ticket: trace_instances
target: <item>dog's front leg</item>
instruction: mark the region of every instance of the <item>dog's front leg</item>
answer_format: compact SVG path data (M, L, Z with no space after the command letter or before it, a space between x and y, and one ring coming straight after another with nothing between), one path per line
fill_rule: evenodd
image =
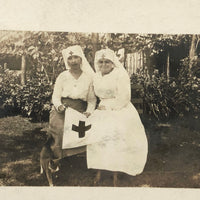
M46 172L46 176L48 180L49 186L53 187L51 186L53 186L52 174L50 169L48 168L44 171Z
M49 185L49 186L53 186L53 182L51 169L49 168L50 160L51 159L41 159L40 162L41 169L40 173L43 174L45 172Z
M117 172L113 172L113 186L116 187L117 185L118 176L117 178L118 174Z
M100 182L101 176L101 172L102 171L98 170L96 176L94 180L94 184L95 186Z

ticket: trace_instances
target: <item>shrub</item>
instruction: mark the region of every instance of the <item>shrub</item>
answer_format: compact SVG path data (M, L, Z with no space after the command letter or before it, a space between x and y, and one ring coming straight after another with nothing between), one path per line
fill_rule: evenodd
M35 120L39 121L44 120L44 121L48 120L49 113L51 106L52 86L47 80L44 72L40 71L32 71L27 74L27 81L26 85L22 86L20 84L20 78L7 73L3 70L1 74L2 79L1 83L0 96L1 107L4 111L3 115L12 115L18 113L24 116L29 117Z
M39 121L44 120L48 120L48 118L49 112L51 108L51 104L52 88L50 84L47 80L45 75L44 72L40 71L33 71L27 75L27 80L26 85L20 88L20 93L18 93L16 97L18 106L20 107L21 114L24 116L30 117L35 120Z
M137 83L143 85L143 89L136 92L144 99L146 113L158 120L163 121L167 121L170 119L179 117L188 116L196 119L200 119L200 92L199 87L200 83L198 62L194 62L192 69L189 69L188 59L183 60L182 67L179 71L179 76L175 79L172 78L168 80L164 74L159 75L156 69L151 77L148 75L147 70L143 71L139 70L137 74L133 74L131 78L131 83L133 84ZM1 116L20 114L38 121L44 121L48 120L49 112L51 108L51 100L53 88L52 83L51 85L46 77L45 72L41 71L33 70L27 73L27 82L25 86L20 86L20 77L14 75L1 67L0 70L0 110Z
M168 80L164 74L159 75L156 69L150 78L146 72L146 74L139 70L138 73L132 75L131 80L132 84L138 83L143 85L143 90L140 95L142 96L144 100L147 113L159 120L164 121L168 121L168 120L176 117L191 116L196 119L200 117L200 92L199 88L200 80L196 75L197 70L195 70L195 65L190 71L187 64L186 62L185 62L179 72L177 79L171 78Z
M5 69L2 68L4 67L0 67L0 109L1 117L13 114L15 114L18 112L18 108L16 100L16 96L18 88L20 85L20 77L12 74L9 70Z
M193 64L193 65L191 69L189 69L189 59L185 58L182 63L182 66L179 71L179 75L177 79L177 83L178 87L176 92L174 95L174 99L175 109L182 115L191 115L195 118L199 118L200 116L200 91L199 87L200 83L199 68L199 62L197 59Z

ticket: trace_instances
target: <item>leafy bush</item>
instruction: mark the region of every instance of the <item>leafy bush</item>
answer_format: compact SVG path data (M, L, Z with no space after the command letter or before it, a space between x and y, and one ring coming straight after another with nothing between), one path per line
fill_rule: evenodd
M131 82L143 85L143 89L138 91L144 100L146 113L158 120L162 121L166 121L173 118L188 116L196 119L200 118L200 95L199 84L200 86L199 67L200 63L198 60L193 63L192 69L189 69L189 62L187 58L183 60L182 67L179 71L179 76L175 79L172 78L168 80L163 73L160 76L156 69L151 77L148 74L146 69L143 71L138 71L137 74L133 74L131 78ZM20 86L20 77L16 76L8 71L1 68L0 71L0 110L1 116L20 114L38 121L44 120L48 120L49 113L51 106L51 98L53 89L53 85L49 81L45 72L43 71L33 70L27 74L27 82L25 86Z
M169 119L170 109L169 105L168 104L169 97L167 96L169 88L169 84L167 80L163 74L159 76L157 71L155 69L155 71L151 78L150 77L147 73L142 73L142 71L138 71L138 73L133 75L131 78L132 84L136 84L135 83L143 85L143 91L141 91L141 96L143 97L145 104L145 109L147 113L153 116L157 119L161 120L165 120Z
M30 73L27 77L27 81L26 85L20 88L20 93L18 93L16 97L17 103L20 108L21 114L24 116L30 117L37 121L46 120L48 119L48 115L51 107L51 105L52 87L51 86L48 82L44 73L44 72L39 71L35 71Z
M20 80L19 76L13 75L9 70L5 69L2 68L4 67L0 67L0 116L5 116L17 113L18 111L18 107L16 101L16 96L18 88L20 85Z
M33 71L27 74L27 81L26 85L22 86L20 84L20 78L13 75L14 74L8 74L3 68L1 72L1 77L2 81L0 83L0 104L2 111L3 109L2 116L8 115L12 115L17 113L27 117L31 117L34 120L40 121L43 120L48 120L48 117L51 106L52 86L47 80L45 73L41 71Z
M172 78L168 80L164 74L159 75L157 70L155 70L151 78L148 74L138 70L138 73L132 75L131 80L132 84L138 83L143 85L143 90L140 95L144 98L147 113L159 120L164 121L177 117L190 116L196 119L200 118L200 89L199 91L200 78L196 76L197 71L195 65L190 71L188 67L188 62L185 61L182 67L179 72L177 79Z
M177 89L176 94L174 94L175 109L179 110L179 113L181 113L181 115L191 115L195 117L195 118L199 118L200 116L200 91L199 87L200 83L200 79L199 66L200 62L197 60L192 64L192 68L190 70L189 67L189 58L185 58L182 63L182 67L179 71L179 75L177 79L177 84L178 88Z

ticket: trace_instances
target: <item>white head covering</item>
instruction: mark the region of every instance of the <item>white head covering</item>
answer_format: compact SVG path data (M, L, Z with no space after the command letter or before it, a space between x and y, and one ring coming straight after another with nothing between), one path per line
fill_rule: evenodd
M70 69L70 68L67 61L70 56L74 55L78 56L82 58L82 63L80 67L83 72L91 76L95 75L94 74L94 72L87 60L83 52L82 48L78 45L73 45L75 46L71 46L66 49L62 50L62 53L64 61L66 68L66 69Z
M114 67L119 68L122 70L126 71L118 59L116 55L113 50L112 50L108 48L107 49L103 49L96 52L95 57L95 61L94 63L96 72L99 72L98 61L103 58L105 59L109 59L110 60L114 63Z

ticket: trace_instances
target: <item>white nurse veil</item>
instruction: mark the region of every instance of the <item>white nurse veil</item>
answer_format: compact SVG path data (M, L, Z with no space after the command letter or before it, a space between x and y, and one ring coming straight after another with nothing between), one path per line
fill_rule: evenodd
M66 69L70 69L69 65L68 64L67 60L70 56L74 55L78 56L82 58L81 70L85 73L90 76L93 76L94 74L94 72L92 68L86 58L81 47L82 46L76 45L72 46L71 46L63 50L62 49L62 53L64 61L66 68Z
M114 63L114 67L118 68L123 71L127 73L125 69L121 63L120 62L118 58L114 52L114 51L108 48L106 49L102 49L96 52L95 56L95 60L94 63L96 72L99 72L98 63L98 61L102 58L108 59L112 61Z

